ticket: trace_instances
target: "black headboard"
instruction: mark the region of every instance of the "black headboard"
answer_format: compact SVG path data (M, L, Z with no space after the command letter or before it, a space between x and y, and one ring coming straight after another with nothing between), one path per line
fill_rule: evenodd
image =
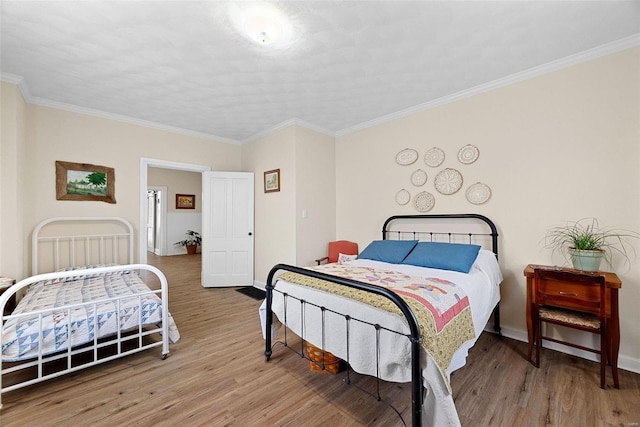
M437 241L455 243L478 244L494 252L498 257L498 235L496 225L488 218L479 214L426 214L422 215L398 215L389 217L383 225L382 236L383 240L406 240Z

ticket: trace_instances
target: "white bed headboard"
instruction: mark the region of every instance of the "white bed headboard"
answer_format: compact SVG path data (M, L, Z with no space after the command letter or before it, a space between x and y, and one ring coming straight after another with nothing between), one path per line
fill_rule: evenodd
M115 217L57 217L44 220L35 227L32 236L32 275L44 272L52 272L62 268L96 264L134 264L134 238L133 227L130 222L123 218Z

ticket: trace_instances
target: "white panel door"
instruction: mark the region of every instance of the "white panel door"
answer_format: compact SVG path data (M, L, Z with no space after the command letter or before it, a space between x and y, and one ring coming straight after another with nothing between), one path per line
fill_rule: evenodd
M253 286L253 257L254 241L253 237L254 215L254 174L247 172L204 172L202 190L202 227L202 286L207 287L238 286Z

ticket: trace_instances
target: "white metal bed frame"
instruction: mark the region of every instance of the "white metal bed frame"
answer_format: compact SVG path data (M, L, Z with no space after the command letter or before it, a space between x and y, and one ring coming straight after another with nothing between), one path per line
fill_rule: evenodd
M47 355L39 347L37 357L16 362L0 362L0 408L2 408L1 398L4 393L57 377L155 347L162 346L162 359L167 357L169 353L168 283L164 274L158 268L144 264L133 264L133 227L127 220L115 217L68 217L46 219L35 227L32 238L32 266L34 275L23 280L12 286L0 296L0 313L4 313L5 306L13 296L20 295L21 291L39 281L85 275L92 275L129 270L136 270L143 274L152 273L159 281L160 289L146 291L126 298L138 297L138 315L141 316L142 297L153 293L158 294L162 304L161 325L156 327L143 326L139 317L137 329L124 332L119 330L115 335L105 338L99 338L97 333L91 342L78 347L68 346L67 350ZM104 224L115 224L126 229L125 233L83 234L41 236L41 232L47 225L65 223L92 223ZM37 274L39 267L39 246L43 243L52 243L55 268L59 269L64 260L68 260L63 267L77 267L79 259L84 259L88 266L94 260L101 264L116 262L120 259L126 259L128 264L86 269L79 269L41 274ZM70 330L70 310L85 306L95 308L99 304L111 301L116 305L119 325L120 301L124 297L115 297L58 307L54 311L67 311L67 330ZM16 315L3 315L0 331L0 345L3 341L4 323L13 318L38 315L41 332L43 315L54 310L50 308ZM51 373L45 372L45 366L53 362L60 364L64 363L64 367L58 367ZM98 351L109 346L115 347L115 354L101 356ZM79 362L73 359L80 355L90 356L91 360L87 362ZM121 240L125 240L128 254L123 255L119 249ZM63 256L61 248L67 246L68 256ZM27 380L17 379L11 375L18 377L24 375L29 376ZM14 381L8 386L4 386L7 377ZM35 367L35 374L25 372ZM126 347L137 342L132 350ZM158 337L161 339L146 339L149 337Z

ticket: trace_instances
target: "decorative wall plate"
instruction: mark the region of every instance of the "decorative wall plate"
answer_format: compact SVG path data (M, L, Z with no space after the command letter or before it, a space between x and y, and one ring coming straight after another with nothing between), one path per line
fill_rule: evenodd
M397 153L395 160L400 165L405 166L413 164L418 158L418 152L413 149L406 148Z
M396 193L395 199L397 204L401 205L405 205L409 202L411 197L409 192L404 189L402 189Z
M424 160L425 164L431 167L438 167L443 163L445 158L445 154L443 150L437 147L433 147L426 152L424 156Z
M466 164L470 164L474 162L478 159L479 155L479 149L473 145L469 144L461 148L458 153L458 159L461 163Z
M463 179L462 175L458 170L451 168L446 168L437 174L434 180L434 184L437 191L445 195L450 195L455 193L461 188L463 183Z
M483 204L488 201L491 196L491 191L490 187L483 183L477 182L477 183L470 185L465 194L467 199L470 203L478 205Z
M416 208L419 212L427 212L431 210L435 204L435 197L429 192L424 191L417 194L414 199L414 204Z
M423 170L419 169L415 171L414 171L411 176L411 183L415 186L420 186L424 185L427 181L428 177L427 173Z

